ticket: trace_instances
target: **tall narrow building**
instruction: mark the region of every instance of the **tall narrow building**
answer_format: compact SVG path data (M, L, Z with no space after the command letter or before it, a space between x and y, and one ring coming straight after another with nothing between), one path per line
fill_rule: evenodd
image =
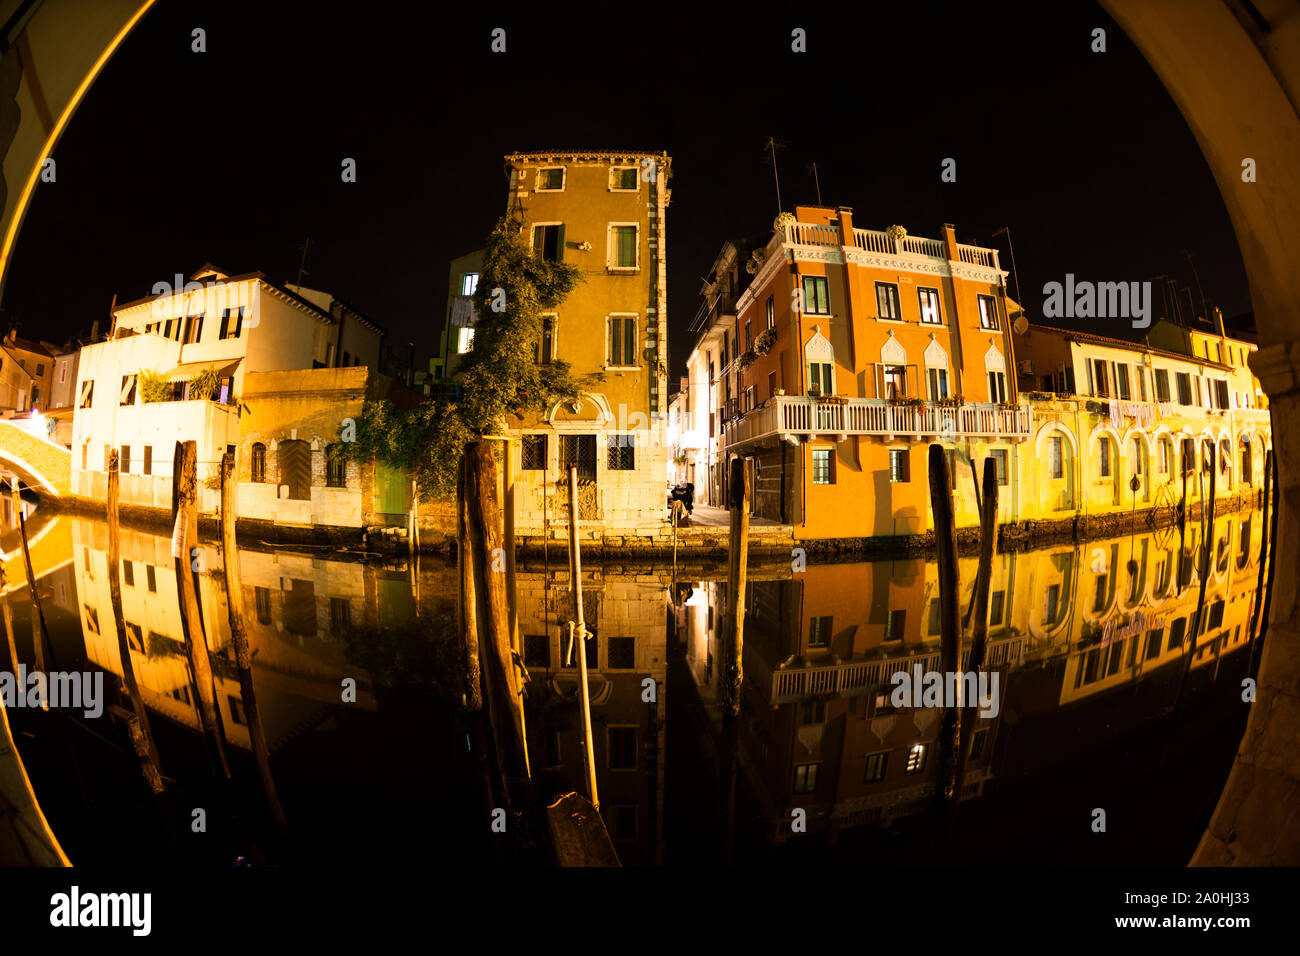
M520 152L504 157L509 179L508 215L516 221L537 255L577 266L583 281L543 322L536 361L567 361L576 380L588 380L578 401L561 402L519 424L520 451L515 480L518 527L523 531L555 533L567 527L568 465L578 466L580 518L584 534L654 535L665 520L667 453L664 431L667 397L666 258L665 212L669 204L670 159L665 152Z

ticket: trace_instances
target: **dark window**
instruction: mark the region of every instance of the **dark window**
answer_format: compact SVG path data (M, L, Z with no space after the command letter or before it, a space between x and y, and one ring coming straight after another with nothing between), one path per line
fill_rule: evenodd
M1181 646L1187 627L1187 618L1181 618L1174 621L1170 626L1167 646L1167 650L1172 650Z
M537 359L539 363L546 364L551 362L555 359L554 349L555 318L551 316L544 316L541 321L542 325Z
M327 486L332 487L343 488L347 486L347 462L343 452L342 443L334 443L326 446Z
M634 167L629 168L617 168L612 171L613 177L613 189L634 190L638 189L638 170Z
M155 567L151 565L146 565L146 569L147 589L151 592L156 593L157 591Z
M629 434L613 434L608 436L608 462L607 467L611 470L635 470L635 435Z
M794 789L795 794L815 793L818 764L812 763L795 766Z
M525 649L524 660L525 666L549 669L550 665L550 640L547 634L532 634L524 636Z
M988 731L983 729L974 732L969 759L973 760L981 758L984 753Z
M1002 622L1005 603L1005 591L997 591L990 594L989 613L989 620L988 622L990 626L999 626Z
M884 779L888 763L889 751L867 754L863 780L863 783L871 783L878 782Z
M889 449L890 477L891 482L909 482L908 465L908 453L906 449Z
M559 452L559 463L561 474L567 479L569 467L574 464L577 468L577 475L580 480L594 480L596 476L596 435L561 435L560 439Z
M804 312L811 315L830 315L828 284L827 278L823 276L804 276L802 280Z
M251 463L251 473L250 477L252 482L264 482L266 479L265 471L266 459L266 447L263 443L257 442L252 446Z
M333 597L330 600L331 628L336 629L351 627L351 605L348 599Z
M316 605L313 581L291 579L289 588L284 594L283 618L285 630L298 635L311 636L317 633Z
M547 168L539 170L538 181L538 190L561 190L564 186L564 167L556 167L554 168Z
M563 261L564 241L564 224L552 224L535 226L533 233L533 243L534 253L545 260L557 262Z
M594 631L594 623L596 619L594 613L589 616L588 594L584 592L584 623L588 630L588 634L584 644L587 666L589 670L598 668L598 657L599 649L598 638ZM562 630L561 645L562 667L576 669L579 665L579 653L575 641L571 650L569 646L568 629L566 625Z
M131 452L130 445L122 445L119 457L119 465L120 473L125 474L130 474Z
M608 668L613 669L620 669L629 670L635 668L635 639L630 637L617 637L608 639Z
M887 618L884 641L898 641L904 638L906 622L906 610L902 609L890 610Z
M1157 402L1168 402L1170 399L1170 392L1168 375L1168 371L1164 369L1154 369L1154 377Z
M875 290L877 301L878 317L884 319L901 320L901 310L897 285L893 283L875 282Z
M613 244L610 263L612 267L629 269L637 267L637 226L630 226L620 225L611 227L611 236Z
M608 728L608 767L612 770L635 770L637 766L637 739L638 735L636 727L617 726Z
M129 587L134 587L134 579L133 562L128 560L123 560L122 565L122 571L123 583Z
M547 466L547 451L548 439L546 434L524 434L521 441L521 470L545 470Z
M232 722L238 725L247 725L247 720L241 699L228 694L228 702Z
M634 317L611 317L608 321L609 326L608 357L608 364L612 366L634 366L638 364L636 353L636 322Z
M819 616L810 618L809 631L809 647L826 647L829 642L833 626L833 616Z
M143 458L142 473L145 475L152 475L152 462L153 448L150 444L143 447Z
M127 633L128 646L131 650L141 654L145 653L145 648L142 629L139 625L128 622L124 622Z
M997 484L1005 487L1008 483L1008 451L1005 449L993 449L991 453L996 465Z
M271 595L269 588L261 587L255 587L255 602L256 618L259 623L268 625L272 623Z

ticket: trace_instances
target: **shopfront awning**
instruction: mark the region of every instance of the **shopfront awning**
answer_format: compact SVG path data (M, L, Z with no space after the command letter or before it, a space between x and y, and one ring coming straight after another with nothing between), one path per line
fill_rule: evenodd
M226 359L204 362L184 363L170 370L165 376L167 381L172 382L190 381L199 375L209 371L216 371L221 378L233 375L239 364L240 360L232 360Z

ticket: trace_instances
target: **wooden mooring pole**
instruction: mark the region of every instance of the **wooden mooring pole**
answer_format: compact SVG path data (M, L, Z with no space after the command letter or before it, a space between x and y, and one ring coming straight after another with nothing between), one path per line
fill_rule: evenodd
M585 743L585 758L589 798L594 808L599 811L599 800L595 768L586 651L586 630L582 591L580 545L577 520L578 512L577 498L578 488L576 465L569 464L569 503L570 547L572 575L572 591L574 599L576 621L570 623L570 641L576 638L579 667L579 676Z
M198 552L197 489L197 463L196 442L192 441L176 442L173 466L173 531L172 550L182 612L182 620L191 673L191 683L196 697L195 706L202 731L222 777L229 779L230 771L224 748L221 718L215 697L215 682L193 576L193 558Z
M955 520L951 492L951 477L945 448L936 443L928 447L928 471L933 519L939 587L941 637L940 670L944 676L957 673L961 665L962 634L959 607L959 585ZM960 727L959 710L955 705L944 709L938 736L939 764L935 791L936 807L945 819L950 805L957 795L958 765L960 758ZM919 689L913 688L914 696Z
M145 778L153 793L161 793L164 788L161 771L161 762L151 730L147 711L134 669L124 616L120 577L121 571L119 509L119 452L114 448L110 452L109 469L107 479L106 514L108 534L108 580L123 680L132 708L130 735Z
M237 510L237 484L234 473L234 455L226 452L221 463L221 520L223 561L231 639L235 655L241 690L241 697L249 731L250 741L268 808L278 831L283 835L287 830L287 822L273 778L264 728L255 690L243 603L242 581L236 534Z

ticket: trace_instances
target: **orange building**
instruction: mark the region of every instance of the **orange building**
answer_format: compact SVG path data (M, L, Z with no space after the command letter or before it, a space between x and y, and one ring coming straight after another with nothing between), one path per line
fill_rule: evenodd
M1019 310L1007 297L996 250L958 243L953 225L944 224L941 239L917 239L896 225L884 232L854 228L851 209L803 206L777 217L771 242L754 253L748 269L755 275L736 305L735 362L739 370L740 413L723 424L726 457L744 457L750 462L755 514L792 524L799 538L920 534L930 527L926 447L937 440L947 448L956 480L968 485L966 462L991 455L1002 462L1002 475L1014 474L1014 447L1031 433L1030 410L1017 394L1010 322ZM958 497L958 524L976 523L962 495Z

